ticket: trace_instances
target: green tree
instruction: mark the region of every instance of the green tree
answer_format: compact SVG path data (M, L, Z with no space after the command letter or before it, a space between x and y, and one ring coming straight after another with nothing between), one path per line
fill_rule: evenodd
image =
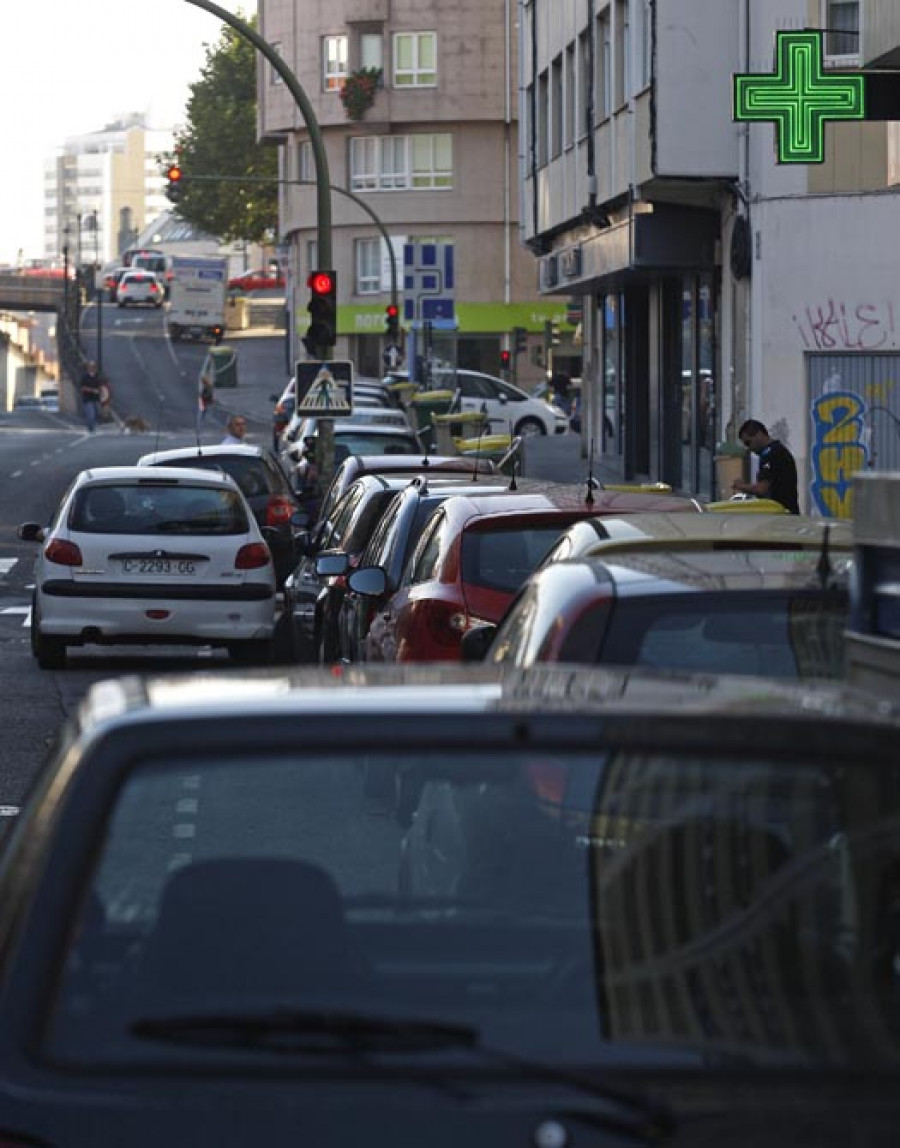
M174 160L181 167L184 178L175 210L184 220L227 241L272 242L278 223L277 153L274 147L256 142L257 97L256 78L257 49L226 24L217 44L208 46L200 80L190 85L185 127L176 137L175 153L159 158L163 173ZM194 177L227 176L222 180ZM246 21L252 26L256 26L256 16Z

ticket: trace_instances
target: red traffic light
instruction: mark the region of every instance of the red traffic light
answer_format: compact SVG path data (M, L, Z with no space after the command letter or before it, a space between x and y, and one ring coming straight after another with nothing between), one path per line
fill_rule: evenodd
M505 349L500 351L500 363L502 368L508 368L511 360L511 355L510 351Z
M396 319L399 313L399 309L396 305L390 304L386 308L386 316L390 319Z
M324 271L317 271L310 274L307 285L315 295L331 295L335 289L335 280L332 273Z
M182 170L180 166L176 164L171 164L167 170L167 177L170 182L175 183L179 182L182 178Z

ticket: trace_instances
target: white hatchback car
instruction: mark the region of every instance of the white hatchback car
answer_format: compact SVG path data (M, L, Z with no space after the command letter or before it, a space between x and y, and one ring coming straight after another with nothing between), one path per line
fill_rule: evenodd
M163 305L165 292L163 287L152 272L141 270L126 271L118 283L116 299L118 307L143 304L159 308Z
M42 668L57 669L64 667L67 647L91 644L206 644L225 647L237 661L268 660L275 623L275 576L271 552L236 482L223 472L187 469L130 466L91 469L79 472L48 527L26 522L18 530L19 538L43 543L36 561L31 621L32 652Z

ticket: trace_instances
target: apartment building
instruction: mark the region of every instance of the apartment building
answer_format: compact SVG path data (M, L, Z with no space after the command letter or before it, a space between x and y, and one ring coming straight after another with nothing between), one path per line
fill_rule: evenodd
M437 243L452 251L452 286L441 273L437 295L452 296L453 307L430 320L437 357L496 373L516 326L528 331L526 351L515 358L517 378L525 382L540 379L545 322L565 319L565 301L539 296L534 255L520 242L516 14L514 0L458 0L439 6L409 0L259 0L260 29L265 39L277 49L301 84L321 128L332 187L344 190L331 195L333 264L338 276L338 357L350 357L363 375L382 372L386 308L391 298L391 251L401 293L404 287L403 254L405 245ZM319 264L314 158L307 127L287 86L270 64L260 67L260 134L281 144L280 228L289 261L298 336L306 330L307 276ZM357 85L363 68L376 80L373 91L354 108L345 107L344 88ZM417 304L404 332L424 342L424 309ZM572 326L561 327L570 344L557 352L571 351Z
M900 301L895 270L900 250L897 131L885 122L828 123L823 164L779 164L774 124L732 121L733 75L773 72L776 31L822 28L826 74L896 59L900 35L895 6L864 0L518 0L521 31L522 233L540 261L540 286L544 296L582 295L584 316L585 435L626 478L654 478L699 495L716 494L714 459L718 442L732 438L744 417L758 417L794 451L801 472L801 506L831 516L851 513L851 473L863 465L900 463L892 378L899 378Z
M44 228L44 257L57 260L66 241L72 258L87 262L108 263L132 243L148 224L170 206L165 194L165 179L160 173L158 157L172 151L174 140L173 130L151 128L144 113L132 113L118 117L100 130L67 138L56 155L44 162L45 223Z

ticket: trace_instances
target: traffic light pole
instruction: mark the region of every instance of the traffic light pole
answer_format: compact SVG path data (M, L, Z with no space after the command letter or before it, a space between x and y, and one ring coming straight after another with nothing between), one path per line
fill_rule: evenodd
M322 134L311 104L293 72L271 45L243 20L209 0L186 0L186 2L215 15L253 45L268 61L287 86L303 118L308 131L316 170L317 204L317 259L319 267L329 268L333 266L332 255L332 236L331 189L328 162ZM320 421L319 456L319 474L330 477L334 460L334 420L328 419ZM320 359L328 359L331 348L321 346L318 350Z

